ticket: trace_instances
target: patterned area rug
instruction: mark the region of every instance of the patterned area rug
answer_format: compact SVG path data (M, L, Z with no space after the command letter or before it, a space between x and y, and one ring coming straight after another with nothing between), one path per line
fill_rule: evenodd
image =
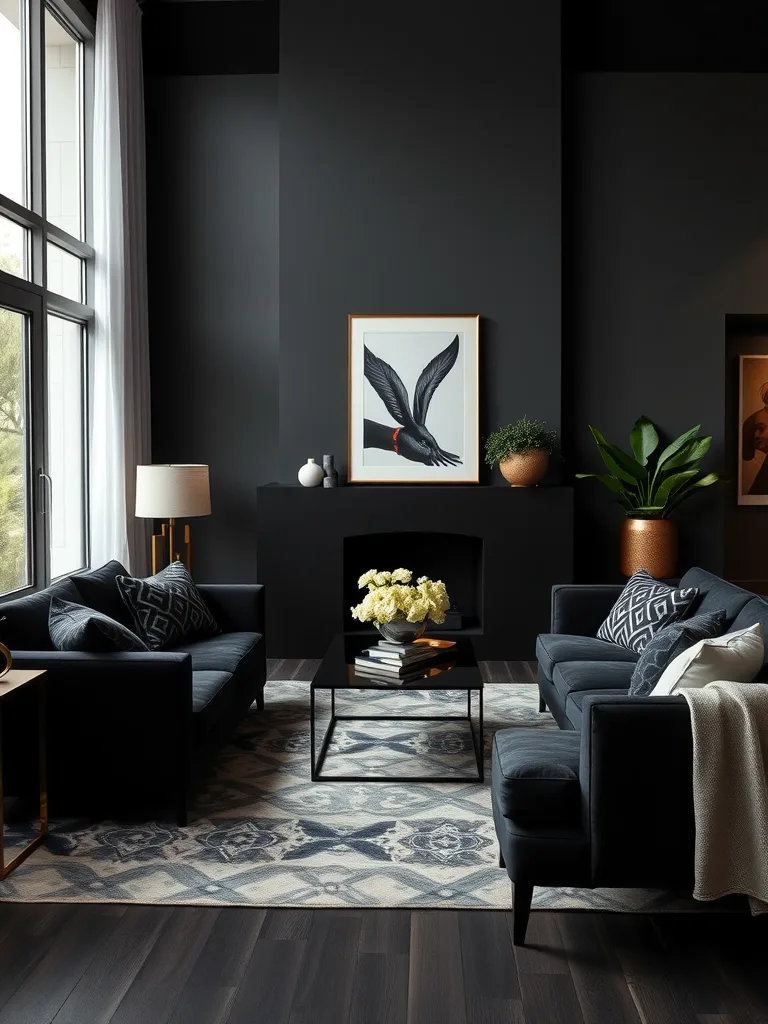
M54 823L50 840L0 886L0 899L22 901L317 907L511 908L511 887L505 872L497 867L497 849L491 813L488 754L493 731L510 726L556 727L550 716L538 714L536 685L494 684L485 687L486 783L311 783L309 775L309 683L276 680L267 685L265 713L254 710L219 758L187 828L153 822L137 826L69 821ZM466 774L474 770L474 752L467 722L429 723L402 721L340 723L323 770L336 774ZM702 909L702 905L655 891L536 889L533 907L633 911ZM337 698L337 714L466 714L466 696L442 692L364 691ZM9 843L27 838L22 832L7 835Z

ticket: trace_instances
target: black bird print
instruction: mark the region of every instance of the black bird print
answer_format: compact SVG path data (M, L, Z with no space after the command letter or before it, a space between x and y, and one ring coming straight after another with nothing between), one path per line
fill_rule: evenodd
M392 367L365 347L364 352L364 374L398 425L394 428L368 419L364 419L364 447L374 447L392 451L409 460L432 466L453 466L461 463L459 456L443 450L425 425L429 405L437 388L453 367L460 351L458 333L451 344L431 360L421 373L415 388L412 413L407 391L400 377Z

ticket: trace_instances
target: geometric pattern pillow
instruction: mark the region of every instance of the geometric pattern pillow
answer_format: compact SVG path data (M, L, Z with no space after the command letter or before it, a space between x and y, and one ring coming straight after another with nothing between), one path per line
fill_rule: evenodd
M152 650L172 646L183 639L201 635L210 635L219 631L216 623L186 567L181 561L174 561L154 576L144 579L118 575L115 580L123 600L131 615L137 633Z
M684 617L698 593L698 588L677 589L656 580L642 568L630 577L615 605L598 631L598 637L641 654L654 635L676 620Z
M648 643L635 666L630 683L629 694L635 696L644 696L650 694L667 666L679 654L700 640L721 636L725 629L727 617L725 609L709 613L703 613L686 620L676 622L658 632Z
M149 651L147 645L136 635L120 623L91 608L53 597L51 601L49 616L49 630L52 643L56 650L100 653L120 651Z

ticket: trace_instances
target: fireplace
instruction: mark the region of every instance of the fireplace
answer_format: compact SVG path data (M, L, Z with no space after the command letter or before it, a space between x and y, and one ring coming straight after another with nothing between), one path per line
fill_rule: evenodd
M256 530L258 581L266 586L267 650L269 657L321 659L335 634L367 628L351 618L350 607L358 601L357 579L367 569L411 568L417 574L443 579L462 619L461 630L472 638L478 658L521 660L534 656L536 634L549 630L551 585L572 580L573 492L569 487L508 488L475 486L350 486L331 489L269 485L258 489Z
M430 631L456 632L469 635L482 634L483 542L481 537L430 531L366 534L343 538L343 581L345 610L358 602L363 595L356 584L362 573L371 568L392 570L400 566L414 570L414 578L424 575L434 579L443 579L453 606L444 627L429 625ZM371 631L371 625L350 620L348 631Z

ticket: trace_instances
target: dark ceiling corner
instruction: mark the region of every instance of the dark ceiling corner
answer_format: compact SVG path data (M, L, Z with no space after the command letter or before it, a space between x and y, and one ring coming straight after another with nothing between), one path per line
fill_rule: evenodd
M165 3L153 0L143 3L143 53L145 74L154 76L171 75L239 74L276 73L279 68L279 0L199 0Z
M572 72L621 71L654 72L758 72L768 70L768 5L762 0L732 0L727 4L719 0L646 0L642 3L631 3L626 0L588 0L578 3L563 3L562 30L563 67Z

